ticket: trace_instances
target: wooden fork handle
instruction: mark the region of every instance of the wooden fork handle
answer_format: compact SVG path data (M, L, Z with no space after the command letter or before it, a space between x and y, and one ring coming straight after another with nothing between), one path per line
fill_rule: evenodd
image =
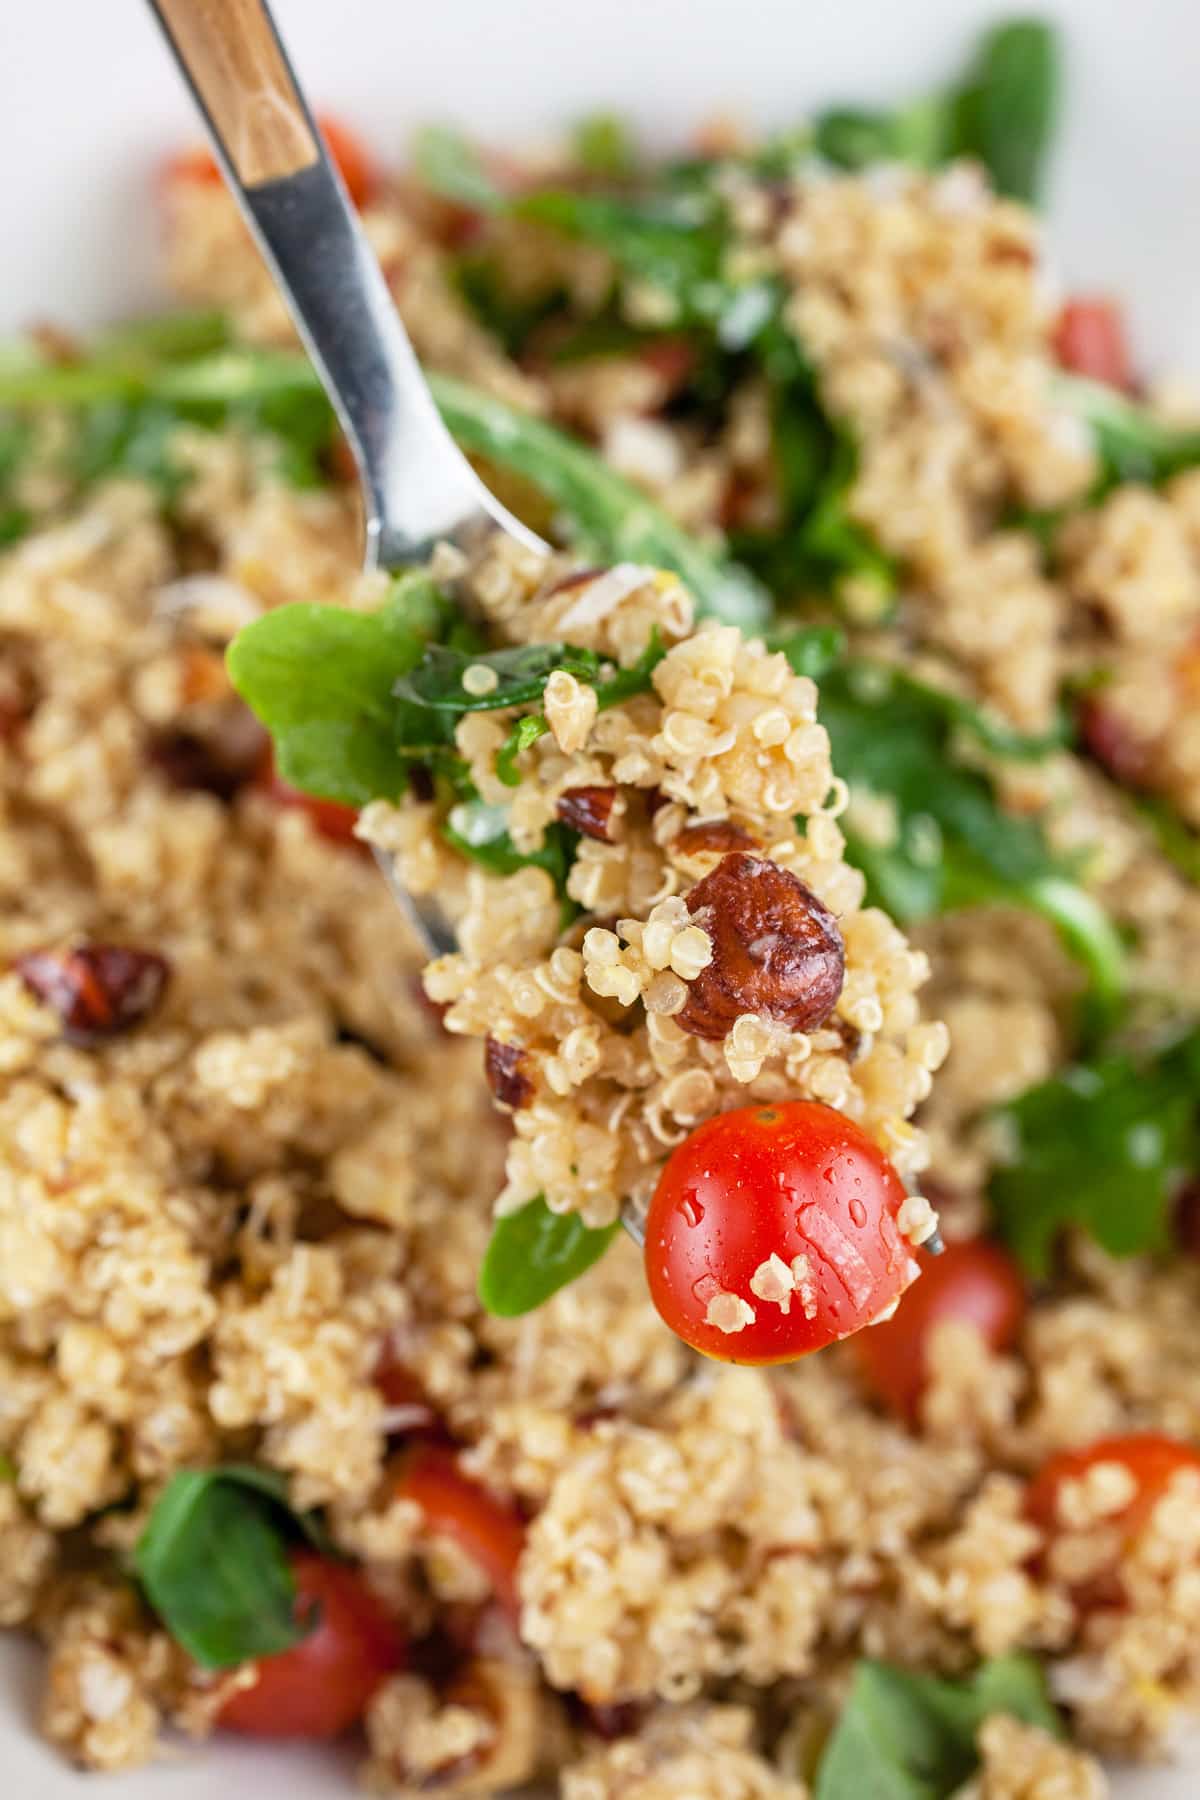
M298 93L264 0L151 0L237 178L248 188L289 176L317 162L318 147L306 109Z

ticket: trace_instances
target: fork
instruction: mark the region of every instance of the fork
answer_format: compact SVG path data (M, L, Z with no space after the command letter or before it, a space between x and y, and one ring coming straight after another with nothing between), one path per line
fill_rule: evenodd
M265 0L149 0L209 130L219 167L271 272L336 412L358 468L365 503L365 566L368 570L426 561L437 542L449 543L468 553L497 528L527 548L546 553L550 547L512 515L482 483L444 426L367 237L306 101ZM455 937L437 905L411 895L398 879L390 858L376 849L376 860L395 897L431 958L455 950ZM621 1220L635 1241L642 1243L641 1221L627 1203Z

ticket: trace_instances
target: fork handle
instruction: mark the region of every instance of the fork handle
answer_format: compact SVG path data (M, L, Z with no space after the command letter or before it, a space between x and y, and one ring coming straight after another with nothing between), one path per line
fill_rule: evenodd
M207 124L222 172L266 261L332 402L360 470L367 517L367 562L387 567L423 559L441 538L467 544L497 525L531 547L540 543L487 492L443 425L375 256L295 77L265 0L149 0Z
M238 178L247 187L291 175L318 161L318 147L304 106L265 7L256 0L157 0L157 11L214 130L218 133Z

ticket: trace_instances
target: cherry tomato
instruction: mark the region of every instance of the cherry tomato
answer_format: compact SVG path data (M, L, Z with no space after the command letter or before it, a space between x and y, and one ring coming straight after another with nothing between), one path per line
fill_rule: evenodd
M1065 304L1056 323L1053 340L1055 354L1061 366L1082 376L1126 390L1132 386L1132 374L1123 318L1116 302L1100 297L1076 297Z
M361 209L369 199L377 184L377 176L370 158L357 137L338 121L327 116L319 116L317 122L354 205ZM194 147L178 154L167 162L165 173L168 184L179 182L218 186L223 178L212 154L202 148Z
M1144 786L1152 758L1152 745L1144 738L1135 735L1120 713L1100 693L1086 697L1078 714L1080 735L1089 753L1118 784L1134 789Z
M345 845L367 853L367 846L353 835L359 812L355 809L337 802L313 796L295 788L281 778L276 771L272 749L269 742L256 774L256 784L266 792L281 806L301 810L307 815L315 830L329 841Z
M526 1526L518 1514L461 1471L454 1453L437 1445L421 1445L408 1457L401 1470L396 1489L397 1495L412 1500L423 1510L429 1530L452 1539L488 1576L498 1600L515 1623L520 1614L516 1575L524 1544Z
M1050 1457L1034 1479L1027 1493L1026 1505L1029 1516L1049 1534L1066 1529L1058 1511L1062 1487L1069 1481L1076 1481L1099 1463L1121 1463L1133 1477L1138 1491L1117 1517L1127 1544L1137 1538L1177 1472L1184 1469L1200 1470L1200 1450L1162 1433L1145 1432L1103 1439L1080 1449L1064 1451Z
M302 1617L315 1604L319 1609L318 1623L310 1635L292 1648L257 1662L255 1685L234 1693L222 1708L218 1722L228 1729L259 1736L321 1739L339 1736L359 1721L378 1686L405 1658L404 1636L353 1570L309 1551L299 1551L290 1558L297 1589L297 1614Z
M680 1144L668 1159L648 1211L644 1257L651 1296L666 1324L690 1345L717 1359L763 1365L791 1360L859 1330L896 1300L919 1274L919 1267L896 1222L906 1192L897 1172L861 1128L828 1106L808 1100L738 1109L709 1119Z
M934 1327L950 1319L974 1324L990 1348L998 1351L1011 1346L1019 1332L1026 1305L1024 1282L1014 1262L999 1246L980 1238L951 1244L938 1257L921 1257L922 1278L902 1300L894 1316L857 1336L853 1345L867 1383L899 1415L911 1420L916 1416L925 1383L928 1341Z

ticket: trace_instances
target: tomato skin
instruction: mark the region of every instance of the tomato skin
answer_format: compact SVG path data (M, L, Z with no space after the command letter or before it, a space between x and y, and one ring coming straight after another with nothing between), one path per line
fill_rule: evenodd
M900 1296L920 1271L895 1219L906 1193L897 1172L861 1128L828 1106L810 1100L736 1109L706 1121L674 1150L664 1169L647 1214L645 1260L651 1296L666 1324L689 1345L718 1360L761 1365L789 1361L859 1330ZM755 1296L750 1281L774 1252L789 1268L797 1255L807 1255L812 1286L808 1299L792 1292L787 1307ZM729 1334L707 1321L708 1306L718 1291L737 1295L755 1310L754 1321Z
M497 1599L515 1624L519 1617L520 1605L517 1587L517 1568L525 1543L525 1523L517 1512L489 1494L487 1490L461 1470L454 1452L434 1444L419 1445L403 1463L396 1486L396 1495L414 1501L424 1512L429 1529L451 1539L488 1575Z
M1119 1524L1125 1545L1132 1544L1139 1536L1176 1473L1187 1468L1200 1473L1200 1450L1160 1432L1142 1432L1102 1439L1080 1449L1060 1452L1048 1459L1030 1485L1026 1497L1026 1514L1051 1537L1067 1529L1059 1515L1060 1494L1065 1483L1082 1478L1092 1466L1105 1462L1121 1463L1133 1477L1138 1491L1130 1502L1111 1522Z
M332 842L344 845L369 855L369 848L354 833L359 813L355 808L308 794L286 782L277 774L272 747L269 741L255 776L255 784L280 806L304 812L319 835Z
M902 1299L894 1316L856 1336L854 1350L867 1384L899 1417L914 1421L925 1385L928 1341L933 1328L945 1321L960 1320L975 1326L992 1351L1008 1349L1018 1336L1026 1308L1026 1292L1019 1268L1002 1248L984 1238L949 1243L938 1257L921 1256L922 1277Z
M317 122L354 205L361 210L378 186L378 177L371 160L357 136L337 120L321 114ZM217 163L208 151L198 146L179 153L168 160L164 171L167 184L190 183L206 186L220 186L222 179Z
M1132 370L1121 309L1115 301L1101 297L1079 296L1067 301L1055 325L1052 345L1060 366L1074 373L1125 390L1133 386Z
M310 1635L291 1649L257 1661L255 1685L233 1693L222 1708L218 1722L224 1728L251 1735L278 1738L330 1739L339 1736L359 1722L372 1696L387 1675L403 1664L406 1646L403 1634L352 1569L310 1551L298 1551L290 1558L297 1589L297 1611L301 1617L314 1603L320 1608L318 1623Z

